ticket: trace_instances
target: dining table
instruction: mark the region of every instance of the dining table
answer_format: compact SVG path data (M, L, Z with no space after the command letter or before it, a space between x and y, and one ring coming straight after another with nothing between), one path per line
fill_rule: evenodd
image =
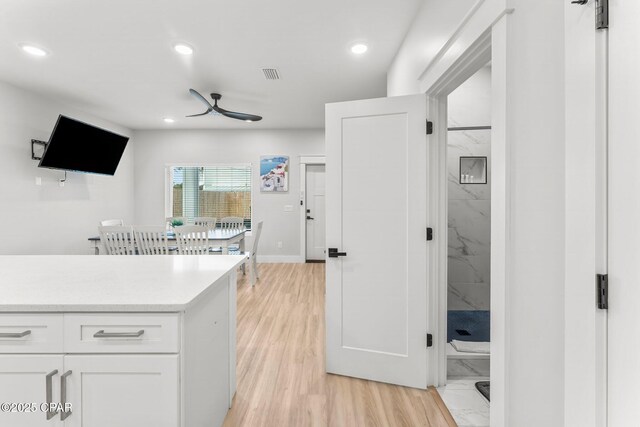
M221 248L222 254L229 254L229 248L233 245L238 245L240 254L245 252L245 237L246 229L224 229L217 228L208 231L208 239L211 246ZM95 255L100 255L101 249L103 249L100 237L98 236L93 236L88 239L94 251ZM171 252L177 252L177 243L175 233L171 231L167 231L167 239L170 251Z

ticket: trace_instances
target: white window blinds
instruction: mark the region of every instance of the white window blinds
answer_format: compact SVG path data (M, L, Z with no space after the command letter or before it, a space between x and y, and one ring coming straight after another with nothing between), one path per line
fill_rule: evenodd
M195 217L214 217L220 219L226 217L243 217L247 229L251 228L251 165L222 166L190 167L171 167L172 191L172 211L174 217L186 217L188 222L192 222Z

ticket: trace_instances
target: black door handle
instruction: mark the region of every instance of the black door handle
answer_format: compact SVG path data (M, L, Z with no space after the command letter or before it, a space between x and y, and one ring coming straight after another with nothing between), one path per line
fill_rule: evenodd
M336 248L328 248L328 256L332 258L340 257L343 256L347 256L347 253L345 252L338 252L338 249Z
M314 218L307 215L306 219L309 220L314 220Z

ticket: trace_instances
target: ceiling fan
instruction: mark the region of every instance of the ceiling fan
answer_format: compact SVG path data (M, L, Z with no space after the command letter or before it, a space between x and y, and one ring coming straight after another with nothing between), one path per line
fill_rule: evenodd
M218 106L218 101L221 99L222 95L217 93L211 93L210 95L214 102L212 106L208 100L194 89L189 89L190 94L197 98L207 106L207 110L203 113L186 116L187 117L193 117L211 114L220 114L235 119L242 120L248 122L260 121L263 117L256 115L230 111L223 109Z

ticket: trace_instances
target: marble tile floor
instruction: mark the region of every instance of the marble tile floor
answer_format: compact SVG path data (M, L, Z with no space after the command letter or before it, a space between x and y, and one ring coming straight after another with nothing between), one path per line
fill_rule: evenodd
M490 423L489 412L489 402L479 393L475 387L475 383L479 381L488 381L489 377L462 377L449 379L447 385L437 389L442 399L459 427L489 427Z

